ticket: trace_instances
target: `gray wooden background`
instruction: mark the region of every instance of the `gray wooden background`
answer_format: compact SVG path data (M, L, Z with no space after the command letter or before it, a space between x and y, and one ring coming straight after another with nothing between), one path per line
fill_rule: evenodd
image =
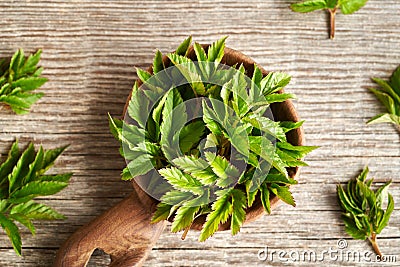
M397 256L397 266L400 259L400 146L399 133L390 125L365 126L366 119L384 110L366 89L373 85L369 77L375 76L387 79L400 62L400 0L370 0L364 8L354 15L338 15L336 40L328 40L327 13L317 12L305 15L291 12L288 5L296 1L276 0L121 1L89 0L85 1L49 0L34 1L0 0L0 57L10 56L20 46L30 53L39 48L44 49L41 64L45 69L44 74L50 81L42 88L45 95L33 108L30 115L16 116L4 108L0 109L0 153L4 156L14 139L19 138L24 145L29 141L51 148L67 144L72 144L57 163L54 172L75 172L70 186L62 192L42 200L68 216L67 221L37 222L37 235L33 238L27 230L23 231L23 257L16 257L4 233L0 233L0 266L50 266L58 248L75 230L115 204L130 192L130 186L118 178L125 163L118 153L118 145L109 132L106 114L120 115L135 77L134 66L146 68L150 63L157 48L164 52L170 52L190 33L197 42L208 43L228 34L227 45L250 56L268 70L289 72L293 78L287 90L299 97L295 104L302 119L308 120L304 126L308 145L322 146L306 158L310 166L302 169L298 185L293 187L297 208L281 204L272 214L242 228L241 233L234 237L227 233L219 233L204 243L196 242L198 233L192 231L184 242L179 235L169 233L169 228L163 233L147 262L146 266L279 266L286 264L277 259L261 261L257 258L257 250L266 247L270 250L300 253L305 250L313 250L319 253L330 248L337 249L337 241L344 238L348 243L347 251L371 251L367 242L352 240L344 231L335 195L335 185L354 177L367 163L378 182L393 179L392 193L397 204L389 225L378 238L383 253ZM103 266L107 261L106 255L95 253L90 266ZM356 265L356 263L326 258L324 265ZM323 263L298 262L294 264L319 266Z

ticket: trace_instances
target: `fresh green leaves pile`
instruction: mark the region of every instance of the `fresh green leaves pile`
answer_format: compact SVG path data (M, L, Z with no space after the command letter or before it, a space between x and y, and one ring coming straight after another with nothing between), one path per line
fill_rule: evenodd
M377 98L387 109L387 113L380 114L372 118L368 122L369 124L378 123L385 123L383 122L393 123L397 128L400 132L400 67L398 67L393 73L388 82L378 78L371 79L376 82L381 88L380 89L369 89L374 93Z
M369 170L367 166L357 178L348 182L346 192L341 185L338 185L337 190L340 204L344 212L342 217L344 221L346 232L355 239L365 240L368 238L377 255L382 256L376 241L376 235L381 233L381 232L387 225L394 207L394 201L392 196L387 191L391 181L386 183L375 191L371 189L373 179L366 180ZM386 210L383 209L383 203L386 198L388 199Z
M41 146L36 153L32 142L23 152L19 149L17 141L12 146L6 159L0 166L0 224L8 236L17 254L21 256L21 249L22 243L18 227L14 222L18 222L29 229L34 236L36 230L31 220L47 220L64 219L65 217L47 205L38 203L33 200L35 197L55 194L67 186L72 173L61 174L45 175L46 171L53 166L54 162L66 147L63 147L51 150L44 150Z
M14 112L18 114L24 114L29 113L30 106L38 101L43 95L43 93L34 93L33 91L43 85L48 80L45 78L40 76L44 68L39 68L37 65L40 59L41 54L41 50L39 50L34 54L26 58L22 49L19 49L13 56L8 64L7 59L0 60L0 102L9 105Z
M189 59L188 53L192 40L190 36L172 53L166 55L169 60L164 62L162 53L157 51L154 60L152 73L139 69L137 73L143 86L139 87L139 82L135 83L127 110L128 116L124 121L109 117L111 133L122 143L121 153L129 163L122 173L122 179L127 180L145 175L149 186L161 192L161 200L152 220L154 223L162 220L173 219L172 232L185 230L184 235L198 216L206 215L206 220L198 240L203 241L214 234L220 225L228 222L233 235L237 234L246 217L246 209L252 206L256 198L260 198L265 210L270 213L270 199L275 195L288 204L295 206L295 202L289 190L289 185L298 183L288 175L287 168L306 165L301 159L316 147L300 146L293 146L286 139L286 133L301 126L303 122L276 122L264 115L270 104L287 100L295 96L279 91L290 82L290 77L284 73L270 73L264 77L256 64L249 84L246 80L246 71L243 66L227 69L220 63L224 55L225 38L220 39L206 49L197 43L193 45L195 59ZM245 158L246 162L244 170L236 166L235 161ZM200 118L188 119L189 112L202 113ZM237 151L235 159L230 158L230 153L233 149ZM195 101L187 106L183 105L188 101ZM209 147L215 147L215 151L208 151Z
M346 15L348 14L352 14L357 11L361 8L366 4L368 0L308 0L303 2L291 4L291 9L296 12L306 13L318 10L327 10L330 14L330 38L333 39L335 35L335 16L338 9L340 9L342 13Z

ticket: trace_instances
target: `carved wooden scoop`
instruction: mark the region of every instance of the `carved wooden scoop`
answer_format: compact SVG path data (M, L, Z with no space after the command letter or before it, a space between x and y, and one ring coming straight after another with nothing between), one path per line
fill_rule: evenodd
M153 246L166 226L166 221L154 224L150 223L152 215L156 208L158 201L148 195L132 180L134 190L128 197L77 231L64 243L57 253L54 266L61 267L81 267L86 266L94 250L98 248L111 255L111 266L141 266L146 259ZM239 52L225 47L225 53L222 63L231 66L235 64L243 64L249 76L252 76L255 61ZM276 103L270 106L276 120L283 121L300 121L290 100L280 103ZM264 211L260 198L258 196L252 207L246 209L246 222L252 221L263 215ZM288 141L294 145L303 145L303 133L301 128L290 131L287 136ZM191 229L200 230L205 221L205 215L197 218L192 224ZM298 174L298 168L288 169L290 177L295 178ZM229 229L229 221L219 227L219 231ZM271 207L275 207L278 199L275 195L271 200ZM191 46L188 56L193 59L195 55ZM267 71L260 67L263 75L267 75ZM168 58L164 57L164 61L168 64ZM203 48L208 49L207 44ZM127 105L131 97L129 95Z

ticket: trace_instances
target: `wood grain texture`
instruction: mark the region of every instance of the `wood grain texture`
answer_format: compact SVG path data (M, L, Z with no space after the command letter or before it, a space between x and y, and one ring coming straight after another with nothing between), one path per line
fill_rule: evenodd
M284 251L312 249L320 252L330 247L336 248L337 239L346 238L349 251L371 251L366 242L351 240L344 231L335 197L335 185L355 176L367 163L378 182L393 179L394 183L391 189L396 203L400 203L400 137L392 126L384 124L365 126L367 119L384 110L366 88L373 86L370 76L385 78L400 64L400 2L396 0L370 0L364 8L350 16L338 15L335 41L328 40L328 15L323 12L316 12L305 15L290 12L288 5L294 1L279 0L137 1L68 1L64 0L2 1L0 3L0 57L9 56L20 46L30 53L39 48L44 49L41 64L45 68L44 75L51 80L42 89L46 94L33 108L29 116L16 116L6 109L0 109L0 152L3 156L16 137L25 143L31 140L49 149L66 143L72 145L57 163L54 172L75 172L70 186L61 193L42 200L68 216L68 221L37 222L37 235L33 238L28 231L23 231L23 258L15 256L4 233L0 235L0 266L50 266L60 245L76 230L129 194L131 187L117 178L124 165L117 151L118 145L109 133L106 114L120 115L135 77L134 66L145 68L151 62L155 49L169 53L187 35L192 34L196 41L208 43L224 35L229 35L227 45L244 53L269 70L289 72L293 80L286 90L299 96L295 105L302 119L307 121L304 127L308 144L322 146L306 158L310 166L302 169L298 186L293 187L297 208L281 205L271 214L245 226L237 236L231 237L229 233L218 233L205 243L197 243L197 232L189 233L187 240L181 241L179 235L169 233L168 226L151 253L145 266L280 266L285 264L279 261L258 261L257 250L266 247ZM400 212L397 204L389 225L382 233L379 241L383 253L396 255L400 262ZM89 266L101 266L110 261L102 252L96 252ZM352 265L364 266L373 264L328 260L323 263L327 266ZM320 263L299 262L305 266L320 266Z

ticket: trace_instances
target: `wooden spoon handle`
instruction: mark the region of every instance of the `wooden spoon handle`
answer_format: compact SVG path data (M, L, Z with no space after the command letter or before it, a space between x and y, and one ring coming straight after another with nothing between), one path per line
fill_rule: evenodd
M144 203L138 196L135 190L132 194L85 226L81 228L70 237L62 246L57 253L55 262L53 266L58 267L84 267L88 262L94 250L98 248L111 255L111 262L110 266L141 266L165 227L166 223L162 222L155 224L150 223L154 207L148 205L149 201Z

